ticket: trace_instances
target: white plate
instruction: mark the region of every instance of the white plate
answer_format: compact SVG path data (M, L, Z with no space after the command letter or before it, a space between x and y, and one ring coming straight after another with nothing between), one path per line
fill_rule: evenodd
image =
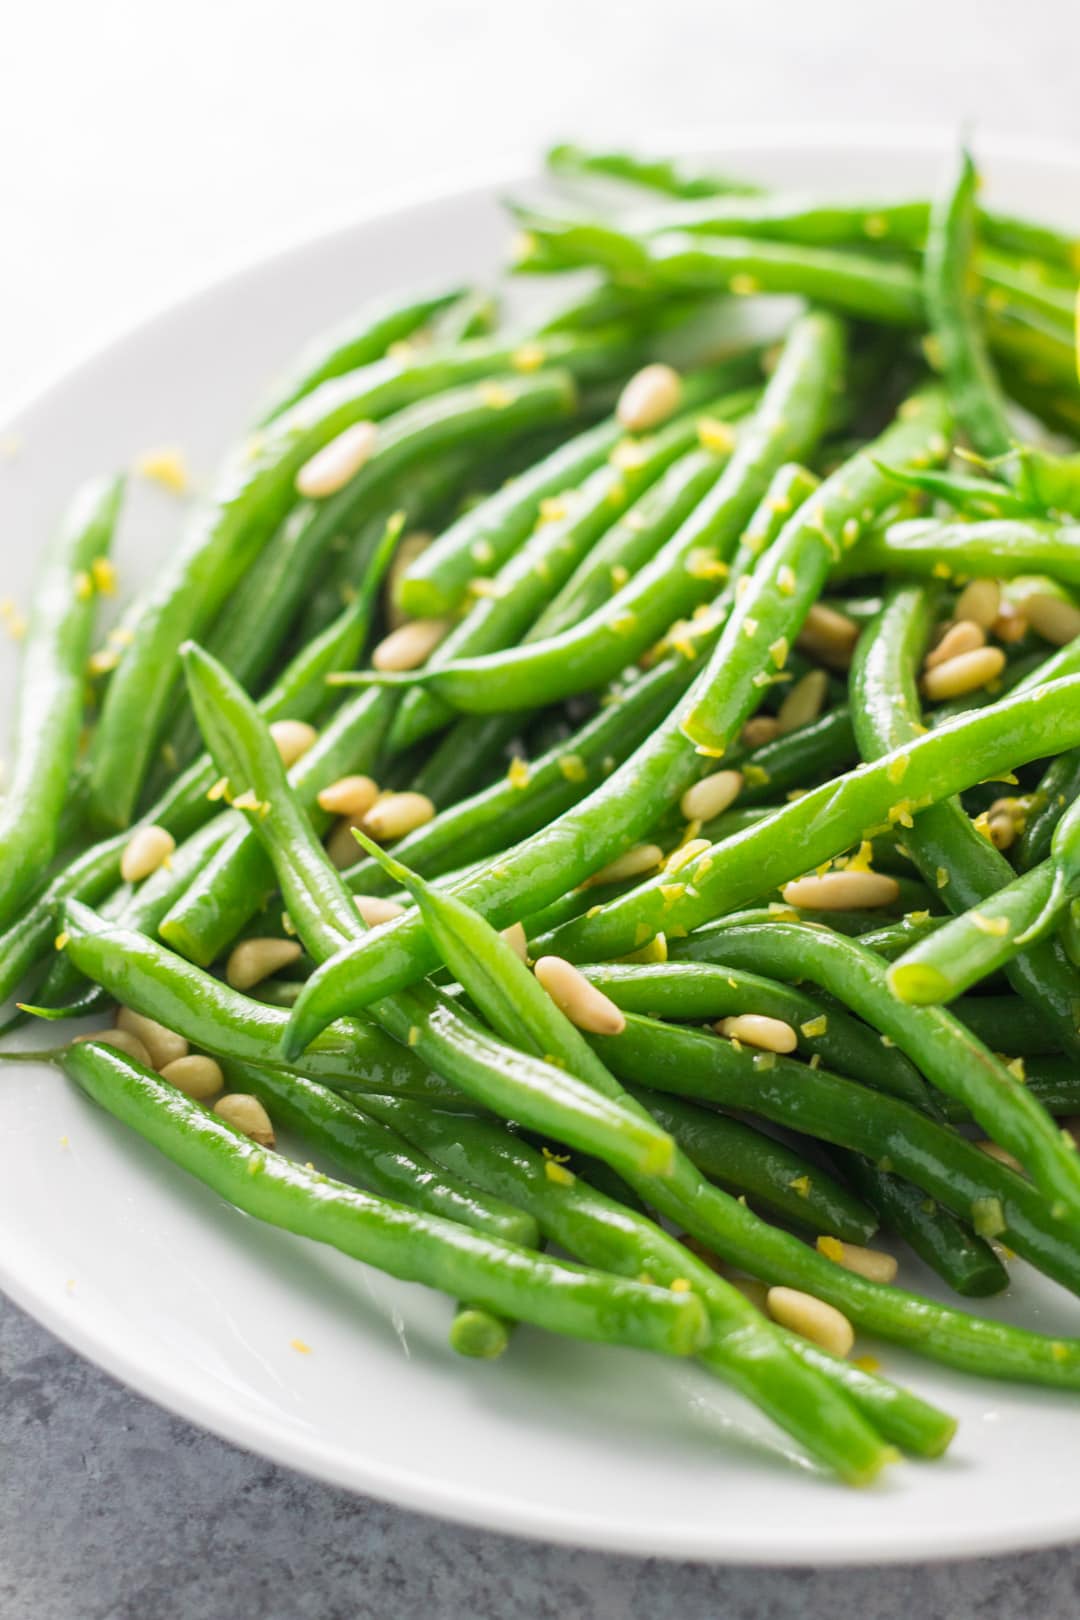
M448 1302L242 1218L78 1097L49 1069L8 1069L0 1086L0 1280L11 1296L74 1347L152 1398L238 1443L333 1482L473 1524L601 1548L732 1561L829 1563L999 1552L1080 1535L1080 1401L961 1378L886 1348L884 1366L960 1416L961 1431L948 1461L897 1467L881 1487L856 1495L788 1459L776 1434L698 1369L521 1332L500 1363L471 1366L447 1350ZM241 274L158 318L77 369L31 405L16 424L23 450L0 465L1 593L25 600L39 543L77 480L161 443L181 443L202 476L243 421L267 379L306 336L379 290L459 274L482 276L498 263L506 231L495 205L506 180L382 213ZM864 196L928 189L944 143L863 132L782 133L713 142L718 162L776 184L813 185ZM1080 154L983 145L994 201L1075 224ZM144 486L133 487L119 555L125 584L145 573L173 538L182 515L175 501ZM986 1310L1061 1333L1080 1333L1080 1304L1019 1266L1010 1297ZM0 692L10 692L14 663L9 648L0 653ZM933 1282L911 1266L908 1280L933 1292Z

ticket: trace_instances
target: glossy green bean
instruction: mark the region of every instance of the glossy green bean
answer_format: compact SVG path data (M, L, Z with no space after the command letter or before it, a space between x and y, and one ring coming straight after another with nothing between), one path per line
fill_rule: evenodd
M1044 573L1068 585L1080 585L1080 526L1035 519L1022 520L996 519L968 523L915 518L890 525L883 531L870 534L845 558L843 574L859 576L876 573L945 577L1006 577Z
M427 1283L452 1296L474 1300L487 1309L558 1332L676 1355L695 1354L708 1333L704 1310L696 1297L558 1262L451 1221L378 1198L306 1169L252 1142L155 1075L110 1048L88 1043L69 1047L61 1060L65 1073L106 1110L148 1139L153 1146L237 1207L267 1223L330 1245L402 1279Z
M1017 842L1016 863L1021 871L1027 871L1049 856L1053 834L1065 811L1080 795L1080 751L1073 750L1057 756L1047 767L1030 801L1025 824Z
M83 713L87 661L103 569L108 569L108 557L123 494L123 480L105 477L83 486L64 514L57 535L47 551L37 581L22 653L18 692L14 703L13 764L0 807L0 927L9 923L23 900L40 882L56 851L62 809L75 765Z
M1009 1281L1007 1271L989 1243L914 1184L883 1170L859 1154L845 1153L842 1164L857 1191L880 1216L885 1229L899 1237L956 1292L967 1298L989 1297L1004 1291Z

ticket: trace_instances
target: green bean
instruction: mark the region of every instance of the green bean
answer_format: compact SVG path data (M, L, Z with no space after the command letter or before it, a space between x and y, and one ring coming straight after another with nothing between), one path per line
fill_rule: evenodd
M1007 1052L1011 1057L1043 1055L1060 1051L1060 1044L1055 1027L1036 1007L1014 995L983 995L958 998L952 1003L951 1010L976 1036L983 1044L998 1052Z
M972 273L977 173L969 152L961 150L955 175L932 206L926 245L923 282L935 356L944 375L953 414L978 454L990 458L1006 454L1012 443L1004 398L988 353L968 290Z
M945 453L943 431L947 423L942 398L932 391L911 397L898 420L871 446L857 454L828 479L810 503L792 516L738 601L700 681L700 694L682 719L683 730L700 751L721 758L748 715L748 692L783 670L789 647L822 590L831 568L854 543L863 525L891 499L891 483L875 465L879 456L904 462L932 459Z
M1064 1221L1075 1202L1080 1170L1076 1157L1039 1103L1031 1098L1017 1074L985 1047L960 1022L940 1007L915 1007L900 1003L890 991L891 971L882 960L864 946L823 929L814 929L798 923L779 922L766 927L726 928L713 935L699 933L674 944L672 953L680 959L709 958L716 951L726 966L743 967L784 978L810 978L897 1045L939 1091L961 1101L985 1132L1023 1163L1037 1186L1050 1201L1051 1221Z
M546 165L553 173L575 177L592 176L622 181L681 198L712 197L728 192L753 196L759 188L709 172L696 173L692 163L685 159L646 159L622 152L595 152L570 143L560 143L551 147L546 154Z
M910 1182L877 1168L871 1161L857 1154L844 1154L843 1164L858 1193L877 1211L886 1229L898 1236L956 1292L968 1298L981 1298L999 1294L1009 1285L1008 1273L988 1242Z
M14 766L0 806L0 925L7 924L38 882L55 854L62 809L75 763L83 712L87 657L99 590L110 587L108 556L123 493L123 480L105 477L84 486L64 514L58 534L46 554L36 589L23 651L19 690L14 706Z
M652 1121L652 1115L623 1091L583 1038L508 945L480 915L453 897L436 891L385 852L378 852L381 862L411 893L440 956L497 1031L528 1051L548 1054L600 1096L623 1106L631 1117ZM653 1257L667 1275L692 1281L703 1295L714 1334L708 1358L717 1369L821 1458L851 1481L872 1477L885 1459L876 1439L832 1389L792 1365L778 1336L755 1320L752 1307L734 1290L696 1264L689 1274L682 1252L672 1261L661 1251ZM665 1213L683 1215L687 1200L697 1205L714 1191L678 1150L660 1178L645 1167L625 1172L632 1186ZM829 1418L807 1419L820 1400L831 1408ZM377 849L359 830L355 836L375 853Z
M628 1167L664 1170L672 1155L671 1139L650 1120L644 1122L554 1066L542 1053L534 1058L494 1040L438 993L426 987L381 1002L374 1013L380 1023L484 1105L597 1156L623 1172ZM191 643L183 653L189 687L203 733L223 773L246 783L260 808L250 811L253 826L274 864L287 908L303 940L317 960L330 955L346 940L363 937L364 929L350 892L326 857L299 802L290 794L280 754L246 695L225 669Z
M940 916L931 916L923 912L908 915L898 921L861 931L858 936L862 945L889 961L903 954L915 940L925 937L946 924L947 918ZM803 913L801 918L806 919L807 914Z
M760 1014L787 1023L796 1035L799 1054L826 1064L830 1069L923 1107L927 1099L926 1087L913 1064L895 1048L883 1047L879 1035L853 1017L785 984L724 965L679 961L660 964L584 965L585 976L625 1011L676 1020L707 1021L744 1013Z
M762 1206L803 1227L858 1243L868 1242L878 1227L871 1211L817 1164L810 1162L787 1145L744 1122L674 1097L636 1090L631 1093L672 1136L688 1159L706 1176L731 1192L748 1196L753 1206Z
M321 383L383 358L392 344L417 337L434 316L454 306L465 294L465 288L456 286L426 295L407 295L404 300L397 294L369 302L330 331L319 335L306 347L274 387L263 407L259 425L264 427L317 388Z
M304 464L345 429L361 420L376 420L454 386L489 376L512 362L513 350L498 340L479 339L459 346L450 357L413 361L386 359L326 382L239 448L226 464L209 507L198 514L167 567L132 612L133 638L110 682L95 737L91 761L91 796L94 812L109 826L128 822L178 671L178 647L186 637L203 629L239 582L277 523L296 502L295 477ZM576 407L576 391L565 371L505 385L510 397L535 400L534 423L569 416ZM620 369L628 353L624 339L601 336L548 342L561 359L586 375Z
M831 858L864 836L905 821L917 809L988 779L1009 774L1016 766L1080 743L1080 679L1074 677L1046 683L954 720L902 748L808 792L765 821L708 850L679 872L680 893L663 892L661 881L651 879L592 918L581 918L544 945L580 960L606 959L638 949L662 930L670 941L724 911L731 911ZM349 1005L357 1005L357 975L340 973L341 980L349 979ZM323 999L315 978L309 987L310 1000Z
M315 1151L328 1157L345 1175L369 1191L527 1248L536 1246L539 1235L536 1220L512 1202L482 1193L467 1177L459 1177L439 1168L429 1157L413 1148L402 1134L350 1100L299 1074L233 1061L224 1065L231 1089L254 1095L263 1103L275 1124L298 1134Z
M1022 518L1034 516L1045 510L1043 503L1036 503L1006 485L984 478L974 478L941 471L897 468L881 464L881 470L897 483L934 499L946 501L965 516L981 519Z
M676 1355L696 1353L708 1333L704 1311L697 1297L618 1278L543 1257L452 1221L417 1211L333 1181L256 1145L155 1075L108 1047L86 1043L69 1047L61 1060L65 1073L107 1111L145 1137L154 1147L237 1207L267 1223L322 1242L404 1280L424 1282L452 1296L473 1299L485 1309L561 1333Z
M467 1305L459 1305L447 1339L456 1354L476 1359L493 1360L502 1355L508 1347L512 1324L506 1319Z
M1050 762L1031 798L1024 826L1017 843L1017 864L1021 871L1027 871L1049 855L1053 834L1066 808L1080 796L1080 751L1073 750L1059 755Z
M815 1070L773 1053L757 1053L698 1031L630 1014L621 1035L591 1037L601 1056L623 1082L747 1111L815 1138L865 1155L882 1169L895 1171L978 1229L983 1225L1072 1292L1080 1292L1080 1257L1072 1230L1054 1219L1038 1189L969 1142L907 1104L821 1070Z
M715 373L700 373L683 380L684 401L694 408L647 437L620 441L607 461L593 470L576 489L558 498L559 516L541 524L499 571L492 592L481 595L423 665L424 676L448 663L506 649L535 626L526 639L531 643L542 630L535 622L556 591L567 583L601 534L679 458L697 442L697 408L725 418L727 400L715 397L718 379ZM389 748L405 748L452 718L452 710L430 692L418 691L408 693L392 727Z
M543 642L402 677L458 707L476 712L531 707L601 685L652 644L672 623L715 595L740 538L775 473L793 457L803 456L818 440L843 361L843 332L830 316L809 314L797 323L785 343L783 354L718 483L650 562L603 606L574 626Z
M858 740L864 757L870 760L913 741L922 731L922 716L915 675L929 638L935 598L922 587L911 585L892 588L877 619L865 629L856 650L851 675L852 704ZM916 818L904 841L919 870L953 912L981 907L1010 884L1014 874L1008 861L972 824L957 798L927 806ZM1011 959L1009 970L1011 985L1035 1007L1069 1049L1080 1055L1080 983L1059 949L1047 942ZM950 924L914 947L916 958L926 948L935 960L951 960L957 924ZM980 975L973 960L971 984ZM987 972L1006 963L1003 955ZM976 936L986 944L989 935Z
M1066 584L1080 585L1080 526L1033 519L1022 521L1005 519L960 523L930 519L913 519L890 525L886 530L868 535L845 559L843 573L859 576L874 572L915 574L924 576L1007 577L1043 572Z

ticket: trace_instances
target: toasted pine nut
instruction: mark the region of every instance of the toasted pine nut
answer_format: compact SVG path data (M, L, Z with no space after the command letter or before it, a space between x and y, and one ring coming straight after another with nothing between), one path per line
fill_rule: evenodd
M898 1270L898 1263L895 1257L885 1252L855 1244L844 1242L833 1237L819 1236L817 1240L817 1248L824 1256L845 1268L873 1282L890 1283L894 1281Z
M160 1023L123 1006L117 1011L116 1024L118 1029L125 1030L137 1037L150 1056L152 1068L160 1070L168 1064L187 1055L189 1050L188 1040Z
M935 646L924 659L923 671L930 670L955 656L972 651L985 645L986 637L984 629L973 620L958 620L949 627Z
M1009 603L1003 600L998 615L991 628L993 636L1006 645L1014 644L1022 640L1028 631L1028 622L1025 616Z
M869 909L896 901L900 891L896 879L889 875L866 871L850 871L844 870L801 878L784 885L781 892L785 901L792 906L826 910Z
M669 419L677 409L681 399L682 385L680 375L670 366L659 362L645 366L628 380L620 395L615 412L618 421L629 431L637 433L655 427Z
M841 1358L846 1358L854 1344L854 1331L849 1320L836 1308L812 1295L786 1287L770 1287L766 1297L767 1313L780 1324Z
M1065 645L1080 635L1080 609L1064 598L1048 592L1033 594L1024 598L1022 604L1023 613L1032 629L1044 639L1056 645Z
M707 822L722 814L735 800L743 787L743 774L736 770L720 770L707 775L685 791L680 802L680 812L687 821Z
M356 908L366 926L372 928L403 915L406 908L391 898L357 895L355 899ZM359 854L359 849L354 840L353 847Z
M353 827L359 824L355 818L345 817L336 824L326 842L326 848L329 859L338 871L344 871L356 864L363 857L364 853L352 835Z
M623 881L656 869L663 861L663 851L657 844L641 844L633 847L588 878L586 886L596 886Z
M275 1137L272 1123L261 1102L253 1095L240 1093L227 1093L214 1104L213 1112L259 1145L269 1147L274 1145Z
M778 711L777 720L780 734L786 734L808 724L819 716L823 707L828 688L828 677L823 670L815 669L810 671L794 684L785 696Z
M250 989L280 969L297 961L302 954L300 945L295 941L273 937L257 937L244 940L233 948L226 965L226 980L233 989L244 991Z
M372 838L381 842L399 838L432 820L436 813L435 805L426 795L412 790L388 794L375 802L362 821L363 830Z
M79 1043L92 1041L113 1047L147 1068L153 1070L154 1066L149 1053L141 1040L129 1030L114 1028L87 1033L75 1037L75 1041Z
M609 998L596 988L569 962L559 956L543 956L535 963L534 972L539 982L572 1023L585 1030L599 1034L616 1035L625 1029L625 1015Z
M318 738L318 731L305 721L284 719L270 724L269 731L284 765L289 767L310 750Z
M525 928L519 920L501 931L501 936L523 963L528 961L527 938Z
M776 739L780 733L780 726L777 718L766 713L754 716L745 723L740 734L740 742L747 750L754 750Z
M992 1140L977 1141L976 1146L984 1153L998 1162L1021 1175L1026 1175L1024 1168L1018 1159L1010 1152Z
M998 615L1001 602L1001 591L998 581L991 579L974 579L962 590L955 604L955 615L958 620L968 620L977 624L985 631L992 627Z
M120 869L121 877L125 882L136 883L152 874L170 857L176 847L175 838L167 831L158 825L148 825L136 829L126 844L121 858Z
M225 1083L223 1072L219 1064L210 1056L193 1054L179 1058L166 1065L159 1071L162 1077L186 1095L198 1101L207 1101L222 1091Z
M837 610L818 602L810 608L796 641L800 650L820 659L832 668L847 669L859 635L859 628L856 622Z
M424 664L449 630L451 621L445 618L410 619L391 631L373 650L371 660L373 667L381 671L410 671Z
M363 420L346 429L307 461L296 474L295 485L297 493L305 497L318 499L332 495L345 486L369 459L375 450L378 433L375 423Z
M1009 814L999 813L988 815L986 826L990 841L996 849L1003 852L1011 848L1017 837L1017 823Z
M1005 655L1000 647L985 646L949 659L926 672L923 683L925 695L934 702L961 696L980 689L998 676L1005 667Z
M715 1026L718 1032L729 1039L763 1050L778 1053L789 1053L797 1048L797 1036L795 1030L784 1021L764 1015L742 1014L722 1018Z
M400 582L413 563L432 543L432 534L421 531L415 531L403 536L399 542L389 568L384 589L384 598L387 620L392 630L406 622L408 617L398 605L397 599Z
M345 776L325 788L317 796L318 805L325 811L336 816L352 817L361 820L376 802L379 792L377 784L371 777L363 775Z

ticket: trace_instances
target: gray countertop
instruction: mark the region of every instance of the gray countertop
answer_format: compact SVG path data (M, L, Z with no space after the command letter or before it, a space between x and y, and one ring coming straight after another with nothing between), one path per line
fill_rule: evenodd
M608 140L643 126L688 130L738 123L856 121L957 125L1035 136L1080 138L1076 77L1080 21L1074 0L910 0L900 9L851 0L761 0L738 9L697 0L535 0L527 7L490 0L408 0L378 8L331 0L274 8L249 0L191 0L182 8L134 8L125 0L38 0L7 17L0 75L0 149L19 160L5 165L5 250L0 271L0 349L10 398L108 333L225 267L345 216L375 189L412 186L574 133ZM574 1552L448 1526L317 1484L229 1446L129 1393L0 1300L0 1620L460 1620L705 1620L772 1620L829 1614L835 1620L1073 1619L1080 1610L1080 1549L915 1569L770 1571L698 1567ZM243 151L243 185L221 173L222 153ZM359 70L407 63L410 97L402 115L399 74Z

